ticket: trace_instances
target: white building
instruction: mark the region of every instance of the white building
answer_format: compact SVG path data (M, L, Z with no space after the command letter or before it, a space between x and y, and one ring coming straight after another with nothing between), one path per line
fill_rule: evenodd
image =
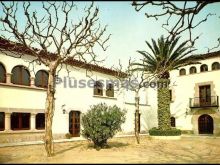
M34 59L34 57L26 54L21 57L23 58L16 58L6 55L1 52L0 55L0 143L22 141L42 140L44 133L45 110L47 73L47 69L46 66L34 64L34 67L28 63ZM130 134L134 132L134 115L135 111L134 102L134 93L126 90L112 90L112 86L107 85L107 80L116 80L115 75L116 71L95 65L90 64L86 65L85 64L75 60L70 66L68 64L69 76L65 67L60 70L58 80L62 79L62 83L57 83L56 87L55 102L55 111L52 128L53 129L54 139L65 138L65 134L70 133L74 136L80 136L81 125L80 121L82 114L86 112L90 107L92 105L104 102L108 105L115 105L127 110L126 121L122 127L123 131L118 134ZM145 132L149 129L157 125L157 116L147 101L147 93L144 89L140 94L141 128L141 132ZM94 85L91 80L102 82L104 86L102 89L98 87L94 89ZM4 41L0 41L0 48L8 49L6 48L11 45L5 45Z
M15 58L4 54L0 52L0 143L23 141L42 140L44 133L44 118L46 94L46 84L47 70L46 66L34 64L34 67L28 65L34 56L26 55L21 58ZM53 120L53 129L54 139L65 138L65 134L70 133L74 136L80 136L81 124L80 120L82 115L93 105L99 103L104 102L108 105L115 105L127 110L126 121L122 127L123 131L118 134L130 134L134 132L134 115L135 111L134 102L134 92L126 90L117 90L107 83L108 80L116 80L114 75L118 73L113 70L95 65L90 64L84 65L78 61L73 61L72 65L68 65L68 70L70 70L69 77L66 68L61 69L59 73L59 80L62 79L62 82L58 83L56 87L55 102L55 112ZM172 125L182 130L196 134L220 134L220 128L219 96L220 92L220 51L218 52L202 55L200 60L201 64L186 66L170 73L171 81L172 100L171 105ZM157 95L156 88L145 88L140 93L141 133L146 133L151 128L157 126ZM91 80L99 81L102 80L104 85L102 90L97 83L96 89L92 84L83 86L83 84L91 82ZM0 39L0 48L7 48ZM69 82L70 78L73 81Z
M220 117L219 106L220 84L220 51L216 51L218 52L214 52L202 55L200 57L197 61L201 64L190 65L183 67L178 70L175 70L170 73L171 81L172 100L171 107L171 114L173 118L176 122L176 127L189 132L196 134L211 134L220 135Z

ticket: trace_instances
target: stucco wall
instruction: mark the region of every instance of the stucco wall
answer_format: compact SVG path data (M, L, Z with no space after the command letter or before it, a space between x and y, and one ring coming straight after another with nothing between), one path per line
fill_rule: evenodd
M69 129L69 112L73 110L79 111L83 114L91 107L89 106L99 103L104 102L108 105L113 105L115 104L123 109L127 110L126 118L126 122L122 126L122 132L119 134L126 134L134 132L134 116L135 108L133 104L134 102L134 92L125 90L115 90L115 98L110 98L105 96L105 90L103 91L104 95L103 97L98 97L93 95L93 88L89 87L79 88L70 87L68 83L68 76L72 78L74 77L78 82L83 79L87 82L92 79L95 80L114 80L115 78L109 75L96 72L88 72L84 69L80 69L75 67L70 67L69 65L68 70L72 71L68 74L66 69L62 69L59 73L59 77L64 81L64 77L67 80L65 85L62 83L56 85L55 104L55 111L53 121L53 134L64 134L68 133ZM42 89L33 87L21 87L15 86L8 84L0 84L0 112L20 112L37 113L41 112L42 113L45 107L46 91ZM154 98L148 94L147 89L145 89L140 92L140 102L142 105L140 106L141 116L141 132L147 132L149 128L156 126L157 121L156 112L153 107L150 103ZM6 69L6 73L11 73L12 69L17 65L22 65L28 67L31 77L35 77L36 72L42 69L46 70L46 67L42 65L29 66L28 59L31 61L32 57L27 56L23 59L8 57L10 56L0 55L0 62L4 65ZM63 115L63 109L67 112ZM73 80L72 83L73 86Z
M211 95L214 96L220 96L220 70L218 70L212 71L211 66L213 62L219 62L220 64L220 57L215 57L217 58L212 58L204 60L200 60L201 64L189 65L190 66L181 67L185 69L186 69L186 75L180 76L179 75L179 70L172 71L170 74L171 78L171 85L173 96L173 103L171 103L171 113L176 119L176 126L184 130L194 130L194 134L198 132L195 124L198 117L193 116L193 111L195 111L195 109L194 110L189 108L189 98L199 97L199 85L211 84ZM200 67L203 63L208 65L208 72L200 72ZM195 74L189 74L189 68L194 65L197 69L197 73ZM208 113L209 114L211 112L205 112L200 109L201 110L196 110L196 111L200 111L200 114ZM219 109L215 107L215 114L218 116Z

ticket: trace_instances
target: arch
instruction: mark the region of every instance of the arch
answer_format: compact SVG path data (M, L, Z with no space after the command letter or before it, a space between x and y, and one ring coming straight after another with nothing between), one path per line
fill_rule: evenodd
M48 83L48 79L49 75L47 71L43 70L40 70L36 73L35 78L35 86L45 88L47 88Z
M185 75L186 75L186 70L182 68L181 70L180 68L179 74L180 76Z
M19 66L15 66L12 70L12 74L11 81L14 85L15 84L29 86L30 86L30 73L26 67L22 65L17 65Z
M171 127L176 127L176 121L175 117L172 117L170 118L171 122Z
M198 119L198 130L199 134L213 134L214 126L213 119L210 115L205 114L201 115Z
M190 74L194 74L197 73L197 70L195 66L191 66L193 67L190 67Z
M206 64L202 64L204 65L201 65L200 70L201 72L205 72L208 71L208 66Z
M99 81L95 81L94 86L94 95L98 95L103 96L103 83L102 83Z
M219 70L220 68L220 64L218 62L214 62L212 65L212 70Z
M6 70L4 65L0 62L0 83L6 83Z

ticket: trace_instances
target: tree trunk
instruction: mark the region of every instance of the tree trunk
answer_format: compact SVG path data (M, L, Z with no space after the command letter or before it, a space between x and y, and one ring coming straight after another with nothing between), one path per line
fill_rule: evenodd
M140 120L139 115L140 114L139 111L139 99L140 99L137 91L135 94L135 136L138 144L140 144L139 129L140 131L139 125L140 121L138 120Z
M171 128L170 119L171 115L170 114L170 101L169 84L169 79L161 79L163 78L159 79L158 84L158 86L159 84L157 93L158 103L158 126L160 130L166 130Z
M53 155L53 139L52 130L52 126L55 104L55 97L54 99L55 91L55 79L56 69L50 69L49 73L48 84L47 92L46 105L45 123L45 128L46 126L44 141L45 147L47 154L48 158L49 157Z

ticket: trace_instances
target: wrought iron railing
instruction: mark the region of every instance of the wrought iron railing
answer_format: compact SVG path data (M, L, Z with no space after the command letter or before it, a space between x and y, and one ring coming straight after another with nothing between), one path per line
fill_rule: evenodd
M189 104L190 108L211 107L219 107L219 96L208 96L206 97L200 97L190 98L189 100Z

